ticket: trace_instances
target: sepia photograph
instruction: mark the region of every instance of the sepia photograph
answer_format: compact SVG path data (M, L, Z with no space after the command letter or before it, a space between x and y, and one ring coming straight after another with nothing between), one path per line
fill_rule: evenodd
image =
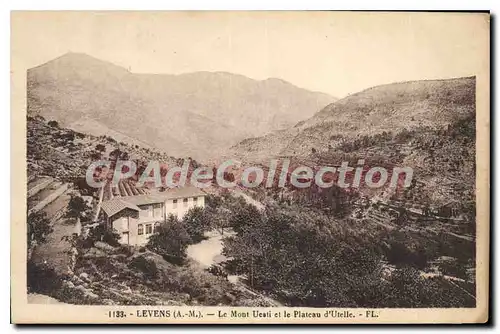
M19 323L482 323L488 320L489 232L490 16L488 12L350 12L321 11L225 12L14 11L11 15L12 167L11 274L12 322Z

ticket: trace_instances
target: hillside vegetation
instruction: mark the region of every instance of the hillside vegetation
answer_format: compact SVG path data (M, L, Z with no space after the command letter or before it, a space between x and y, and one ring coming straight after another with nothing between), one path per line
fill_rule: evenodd
M319 151L325 151L336 148L346 141L351 141L363 136L371 136L385 132L396 132L421 128L428 128L437 129L475 113L475 77L444 80L437 80L406 82L379 86L348 96L327 106L307 120L300 122L293 127L261 137L247 139L234 146L228 155L233 155L248 161L260 161L275 156L301 156L308 155L312 149Z
M111 151L118 150L127 154L128 158L143 161L157 160L166 163L176 164L177 159L157 150L147 148L137 145L131 145L123 142L119 142L110 136L95 136L64 128L55 121L47 121L42 116L28 117L27 122L27 165L29 178L40 176L50 176L63 181L78 183L85 178L85 174L90 164L106 157Z
M389 171L396 166L413 168L413 181L409 187L371 189L366 187L341 189L334 186L325 190L314 186L303 189L253 188L250 193L254 198L267 204L265 210L258 215L244 211L231 217L232 224L238 226L236 235L225 242L225 255L232 258L227 268L249 275L252 285L293 306L372 307L471 307L475 306L476 220L475 177L476 142L475 78L399 83L375 87L350 96L331 104L307 120L291 128L260 137L247 139L234 146L231 153L247 163L254 162L267 166L272 157L290 158L292 167L307 165L316 170L322 166L339 166L342 161L348 161L351 167L360 159L364 159L366 168L381 166Z

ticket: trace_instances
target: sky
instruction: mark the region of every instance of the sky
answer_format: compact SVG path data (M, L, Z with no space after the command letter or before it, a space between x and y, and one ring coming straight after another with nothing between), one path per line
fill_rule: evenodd
M37 66L69 52L81 52L126 68L133 72L178 74L199 71L225 71L244 75L254 79L280 78L300 87L329 94L339 98L376 85L413 80L450 78L477 75L489 67L489 17L484 14L446 13L377 13L327 12L318 12L141 12L13 12L11 23L11 62L16 62L16 68L26 69Z

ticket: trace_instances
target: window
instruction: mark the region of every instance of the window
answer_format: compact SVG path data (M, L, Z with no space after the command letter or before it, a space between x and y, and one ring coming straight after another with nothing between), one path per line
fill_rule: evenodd
M146 234L152 234L152 224L146 224Z
M162 211L163 213L162 206L161 204L154 204L154 217L162 217Z
M196 206L197 206L198 202L198 197L194 197L193 200L193 205Z
M148 217L153 217L153 205L149 205L151 206L148 206Z
M173 209L176 209L177 207L177 199L174 199L173 202Z
M138 235L143 235L144 233L144 229L143 224L138 224Z
M183 206L186 207L188 206L188 198L184 198L183 201Z
M154 225L154 233L158 233L159 231L160 223L158 222L157 221Z

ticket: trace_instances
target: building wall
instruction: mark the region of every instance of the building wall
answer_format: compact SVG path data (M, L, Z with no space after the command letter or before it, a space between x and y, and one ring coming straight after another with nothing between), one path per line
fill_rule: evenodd
M129 209L126 209L121 211L109 218L108 223L108 227L115 230L120 236L120 242L126 244L127 244L127 239L129 240L128 244L130 244L130 228L134 221L138 219L139 215L137 211Z
M163 219L158 220L158 219L153 220L147 219L141 219L137 220L134 220L131 225L130 234L130 245L134 245L141 246L147 244L149 238L154 232L154 225L155 223L163 221ZM142 234L139 234L139 228L142 224ZM147 227L150 226L150 229Z
M141 205L138 207L142 210L140 213L140 218L143 219L164 219L165 215L164 203L155 203L157 204Z
M205 196L197 196L195 202L195 197L184 198L174 199L170 199L165 202L166 217L172 214L181 220L187 212L192 208L196 206L201 207L205 207ZM187 200L186 202L183 200Z
M137 215L126 217L126 215L119 215L113 216L112 224L112 228L121 235L120 243L124 244L135 245L141 246L147 244L149 238L154 232L154 223L163 221L163 218L156 219L148 217L146 218L140 218ZM140 235L140 225L142 225L142 232ZM148 228L149 225L152 228Z

